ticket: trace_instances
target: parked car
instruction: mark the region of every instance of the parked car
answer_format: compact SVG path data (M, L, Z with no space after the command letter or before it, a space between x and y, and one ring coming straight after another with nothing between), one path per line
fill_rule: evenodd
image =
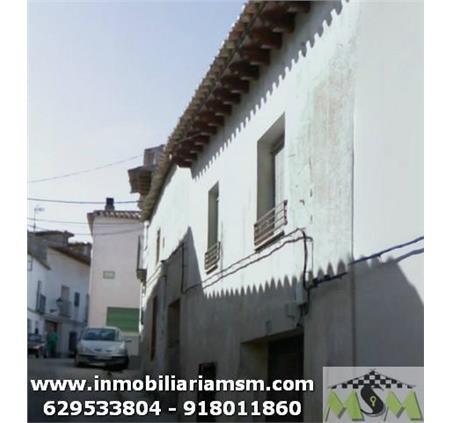
M126 341L121 331L115 327L88 327L83 330L77 346L75 356L75 366L92 365L97 365L105 367L111 367L120 369L124 369L128 367L129 361L128 351L126 345Z
M37 358L42 357L47 357L46 344L46 343L42 335L38 334L34 334L30 333L27 340L28 342L28 355L33 355Z

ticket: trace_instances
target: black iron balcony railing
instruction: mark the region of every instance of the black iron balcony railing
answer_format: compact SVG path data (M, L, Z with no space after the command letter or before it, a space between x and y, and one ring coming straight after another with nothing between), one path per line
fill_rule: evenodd
M136 270L136 274L137 278L140 282L144 284L146 283L147 275L147 269L143 268L137 268Z
M266 213L254 224L254 245L256 249L260 248L281 234L285 225L287 224L287 200L284 200Z
M60 300L59 307L59 314L62 316L67 317L71 317L72 308L72 304L71 301L65 300Z
M217 242L208 248L208 249L205 253L204 262L204 266L205 270L207 273L212 271L218 267L218 263L220 258L220 242Z

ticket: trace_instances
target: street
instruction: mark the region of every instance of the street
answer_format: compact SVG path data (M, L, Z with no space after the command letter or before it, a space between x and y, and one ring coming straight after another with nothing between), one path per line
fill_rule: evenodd
M160 421L175 421L173 417L167 415L158 417L152 416L86 416L82 415L74 416L46 416L43 411L43 406L46 401L86 401L91 400L116 401L134 400L136 401L146 399L150 402L150 398L141 393L127 393L126 398L120 392L107 392L83 391L71 392L67 390L55 392L50 391L42 392L32 390L30 382L28 383L28 421L33 422L71 421L86 422L137 422ZM105 379L113 377L130 377L129 374L124 375L123 372L119 372L111 373L103 368L95 367L78 368L74 366L73 359L42 359L28 358L28 381L31 379L73 379L86 379L91 382L95 375Z

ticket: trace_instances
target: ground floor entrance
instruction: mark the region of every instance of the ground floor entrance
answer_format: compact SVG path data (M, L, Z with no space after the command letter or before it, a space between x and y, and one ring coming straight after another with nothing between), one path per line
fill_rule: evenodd
M268 342L268 385L277 380L284 380L289 379L291 380L303 378L303 364L304 360L303 353L303 336L299 335ZM269 391L267 399L275 402L282 401L302 401L302 392L289 392ZM298 417L293 417L289 416L274 416L268 419L271 421L303 421Z

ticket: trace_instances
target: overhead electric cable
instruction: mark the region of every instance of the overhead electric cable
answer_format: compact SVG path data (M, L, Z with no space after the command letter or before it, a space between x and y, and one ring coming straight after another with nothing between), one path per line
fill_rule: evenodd
M72 204L105 204L105 201L87 201L65 200L43 199L38 198L34 198L28 197L27 199L28 201L45 202L57 203ZM138 203L138 201L136 200L124 201L116 201L115 199L115 204L127 204Z
M124 159L104 165L79 171L69 173L56 176L37 179L31 180L27 183L36 183L60 179L87 173L99 170L110 167L127 162L143 156L141 155L137 155L126 159Z
M39 222L53 223L70 224L88 225L89 224L86 220L86 222L78 221L74 221L54 220L42 219L27 217L27 220ZM96 225L105 225L109 226L116 225L128 225L133 224L130 222L113 222L115 223L109 222L110 223L104 222L96 222Z
M102 236L117 235L121 234L134 233L139 231L143 231L141 227L140 227L133 229L125 230L110 232L106 232L96 233L95 236ZM92 234L90 233L79 233L70 231L66 231L69 232L73 235L84 236L92 236ZM36 226L36 230L37 229L41 231L57 231L54 229L45 228L37 226ZM28 227L33 228L33 226L28 224Z

